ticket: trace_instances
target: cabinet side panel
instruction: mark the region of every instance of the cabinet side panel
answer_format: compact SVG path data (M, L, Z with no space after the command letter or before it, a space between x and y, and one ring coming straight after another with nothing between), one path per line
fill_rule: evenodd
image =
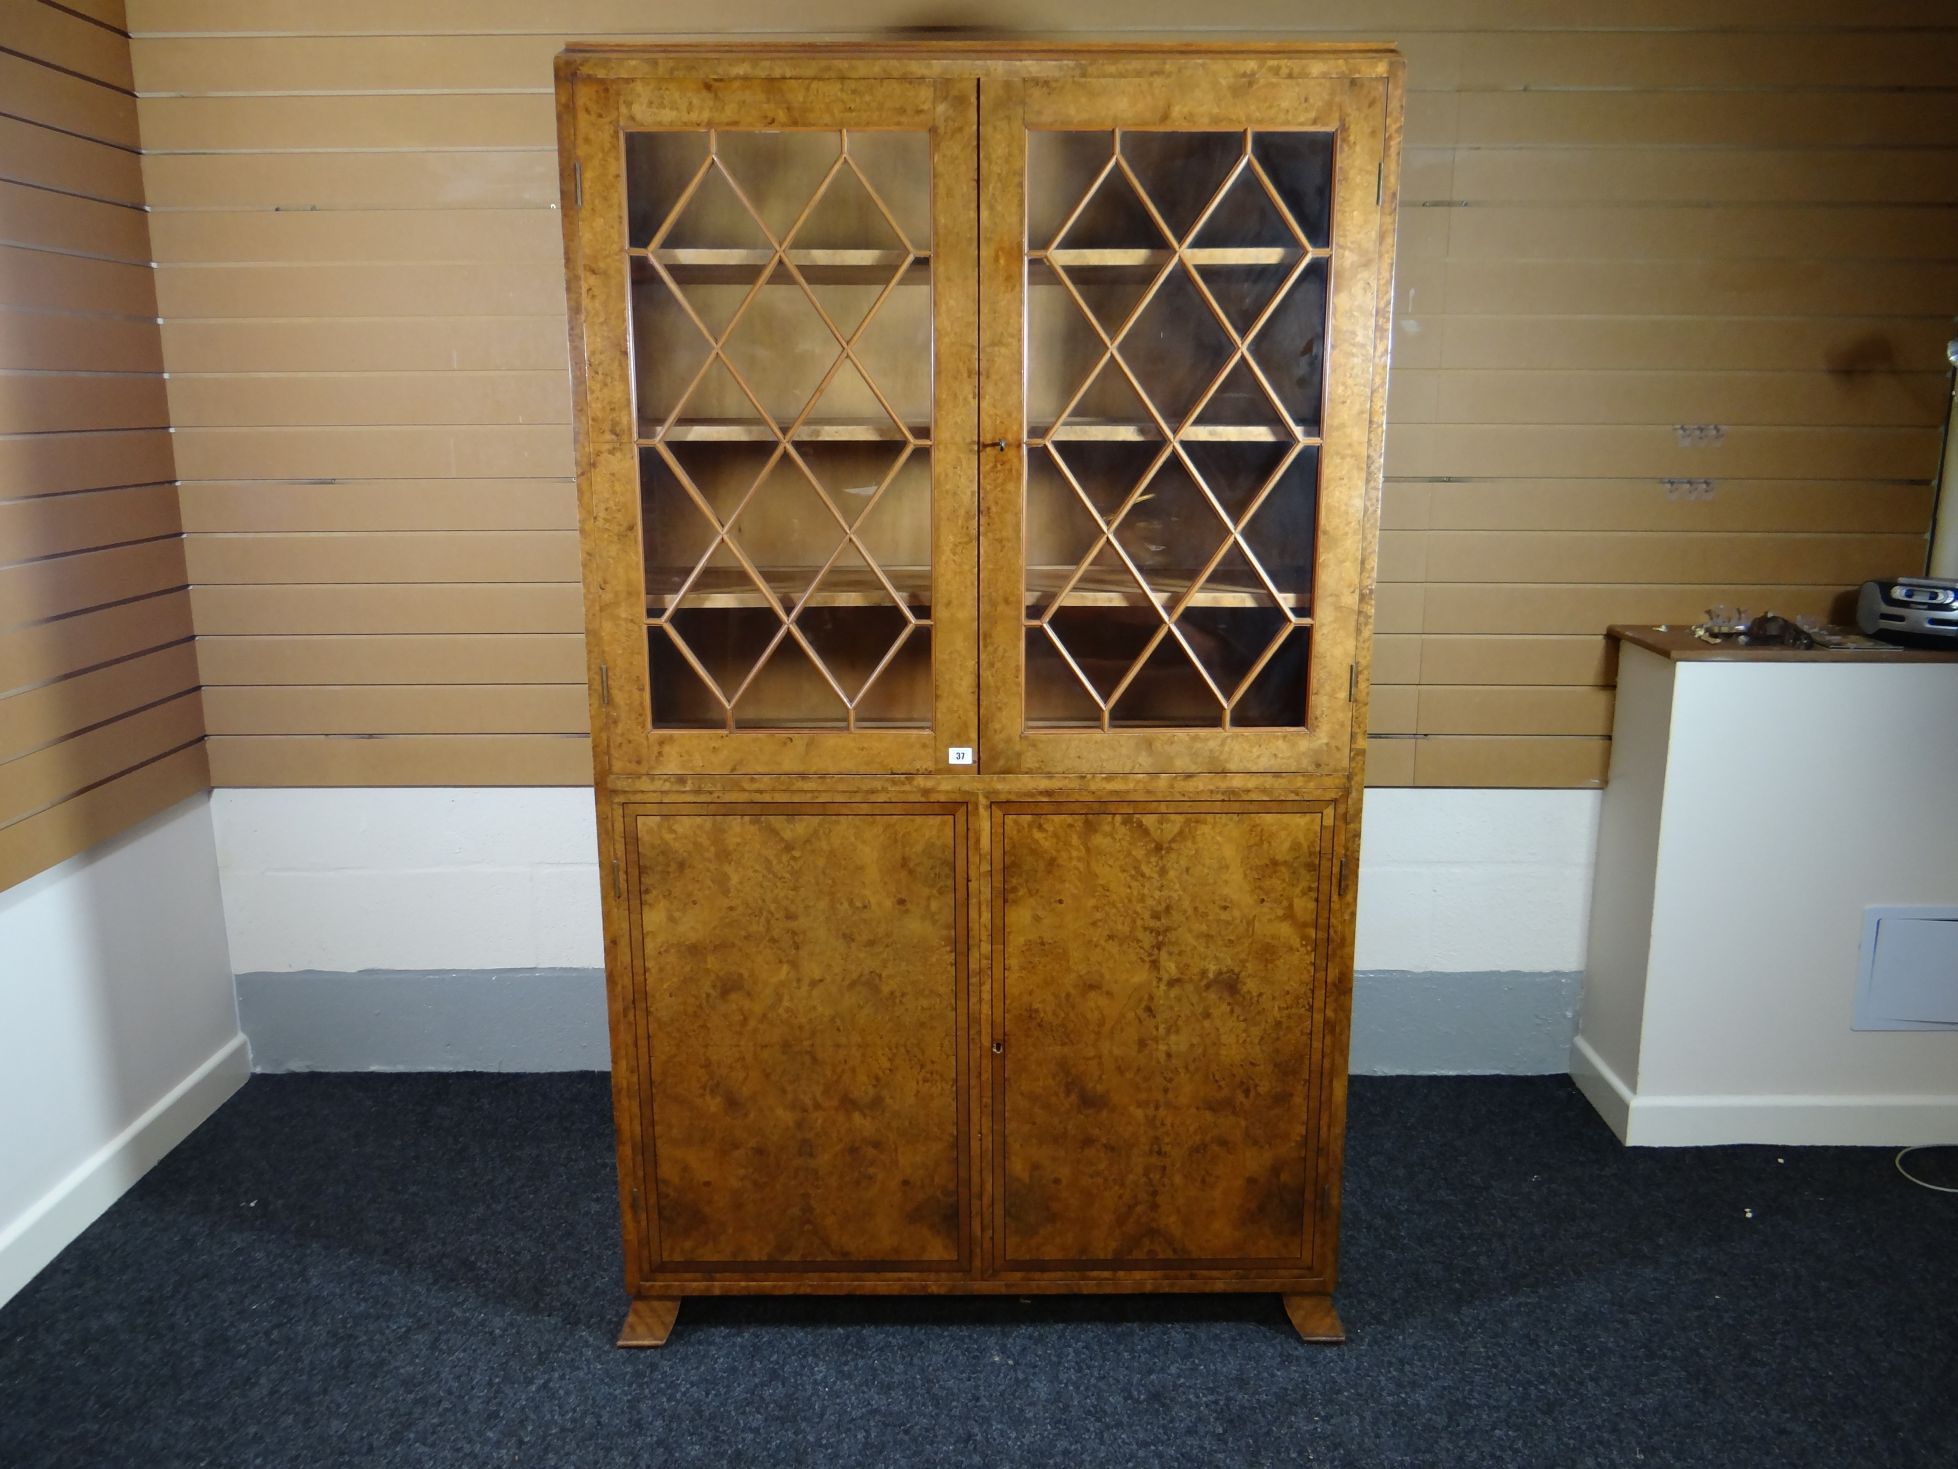
M1317 1179L1315 1056L1332 808L1311 803L1159 803L998 807L995 829L996 939L1001 1012L999 1143L1001 1251L1006 1269L1261 1265L1303 1269L1311 1263Z
M658 1228L660 1270L854 1264L959 1268L971 1255L961 1065L966 977L966 820L963 805L756 804L637 807L631 833L652 1106L647 1168Z

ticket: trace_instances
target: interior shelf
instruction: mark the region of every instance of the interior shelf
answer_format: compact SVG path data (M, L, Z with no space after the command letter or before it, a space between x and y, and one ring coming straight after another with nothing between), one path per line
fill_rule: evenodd
M1168 606L1195 577L1199 568L1155 569L1176 591L1154 591L1146 597L1124 570L1091 567L1067 594L1068 607L1119 607ZM1261 582L1243 578L1231 579L1214 576L1190 599L1189 606L1204 608L1235 608L1270 607L1272 594ZM1027 568L1025 579L1027 601L1044 603L1059 592L1073 573L1074 567L1038 566ZM1292 612L1307 600L1296 594L1281 595L1279 605Z
M1067 596L1069 607L1135 608L1170 605L1177 593L1144 593L1125 572L1090 568ZM706 609L764 608L770 604L741 567L705 569L686 594L687 607ZM890 593L868 569L833 568L804 605L815 607L890 606ZM1261 582L1212 578L1190 601L1191 606L1205 608L1270 607L1273 597ZM647 568L647 619L656 622L674 605L690 568ZM932 602L931 569L922 565L884 569L906 607L927 612ZM817 567L762 566L756 569L786 605L814 579ZM1025 578L1026 601L1043 603L1059 593L1075 569L1071 566L1028 567ZM1184 568L1166 576L1179 590L1195 578L1196 568ZM1308 600L1298 594L1285 594L1277 604L1293 613Z
M705 569L685 597L690 608L761 608L770 605L752 580L740 566ZM831 568L819 589L802 604L811 607L864 607L892 605L890 593L881 581L866 568ZM647 619L656 621L673 606L690 568L647 568ZM931 604L931 572L929 567L887 568L885 572L906 606L927 612ZM819 569L815 566L761 566L756 570L786 604L808 587Z
M1289 264L1309 252L1299 244L1266 247L1187 247L1179 252L1164 248L1060 248L1029 252L1029 259L1046 259L1065 268L1084 267L1159 266L1178 256L1194 266L1260 266Z
M662 435L656 425L641 424L638 444L649 446L657 442L773 442L781 436L765 424L749 420L691 420L675 424ZM806 420L793 436L796 441L901 441L908 439L923 446L930 442L929 424L914 424L902 429L890 419L874 420Z
M1086 441L1107 442L1161 441L1164 436L1155 423L1142 423L1071 419L1061 424L1037 431L1028 442L1036 445L1052 442ZM1194 424L1182 428L1176 435L1183 442L1248 442L1289 443L1293 441L1293 433L1276 425ZM1300 435L1302 442L1310 444L1319 442L1315 437Z
M749 285L778 260L786 260L811 284L884 285L904 262L914 262L903 284L922 286L929 280L930 256L897 249L790 249L779 253L771 249L705 248L664 248L629 252L663 264L679 284L724 284ZM794 282L786 277L769 282L773 286L793 287Z

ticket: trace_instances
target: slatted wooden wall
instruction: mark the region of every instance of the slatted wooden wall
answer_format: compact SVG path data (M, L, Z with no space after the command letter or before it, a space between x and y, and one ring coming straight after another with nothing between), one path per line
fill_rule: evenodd
M119 0L5 0L0 5L0 889L80 851L207 784L190 603L170 445L128 43Z
M588 778L548 63L563 40L831 26L860 32L920 19L1098 31L1188 26L1399 41L1409 56L1411 88L1371 765L1376 784L1587 785L1603 776L1611 700L1605 624L1691 617L1712 602L1818 613L1863 577L1919 567L1944 394L1942 347L1958 298L1958 13L1946 0L1371 0L1226 0L1200 8L1162 0L1005 3L921 13L897 0L687 0L657 8L629 0L130 0L144 146L214 776L220 784L575 782Z

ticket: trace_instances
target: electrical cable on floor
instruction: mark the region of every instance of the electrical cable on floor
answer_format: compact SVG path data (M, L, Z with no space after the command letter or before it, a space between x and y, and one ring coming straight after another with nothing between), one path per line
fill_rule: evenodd
M1958 1186L1950 1186L1932 1183L1918 1177L1905 1168L1904 1160L1909 1154L1948 1145L1919 1145L1901 1149L1895 1156L1894 1163L1897 1170L1903 1177L1922 1188L1947 1194L1958 1194Z

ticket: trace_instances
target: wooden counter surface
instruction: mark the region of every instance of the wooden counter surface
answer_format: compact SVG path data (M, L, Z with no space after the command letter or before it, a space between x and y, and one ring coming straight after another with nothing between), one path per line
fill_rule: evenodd
M1904 648L1862 649L1795 648L1775 646L1747 646L1734 641L1707 643L1695 638L1688 623L1656 626L1612 625L1606 630L1611 637L1675 661L1867 663L1958 663L1958 649L1951 652Z

